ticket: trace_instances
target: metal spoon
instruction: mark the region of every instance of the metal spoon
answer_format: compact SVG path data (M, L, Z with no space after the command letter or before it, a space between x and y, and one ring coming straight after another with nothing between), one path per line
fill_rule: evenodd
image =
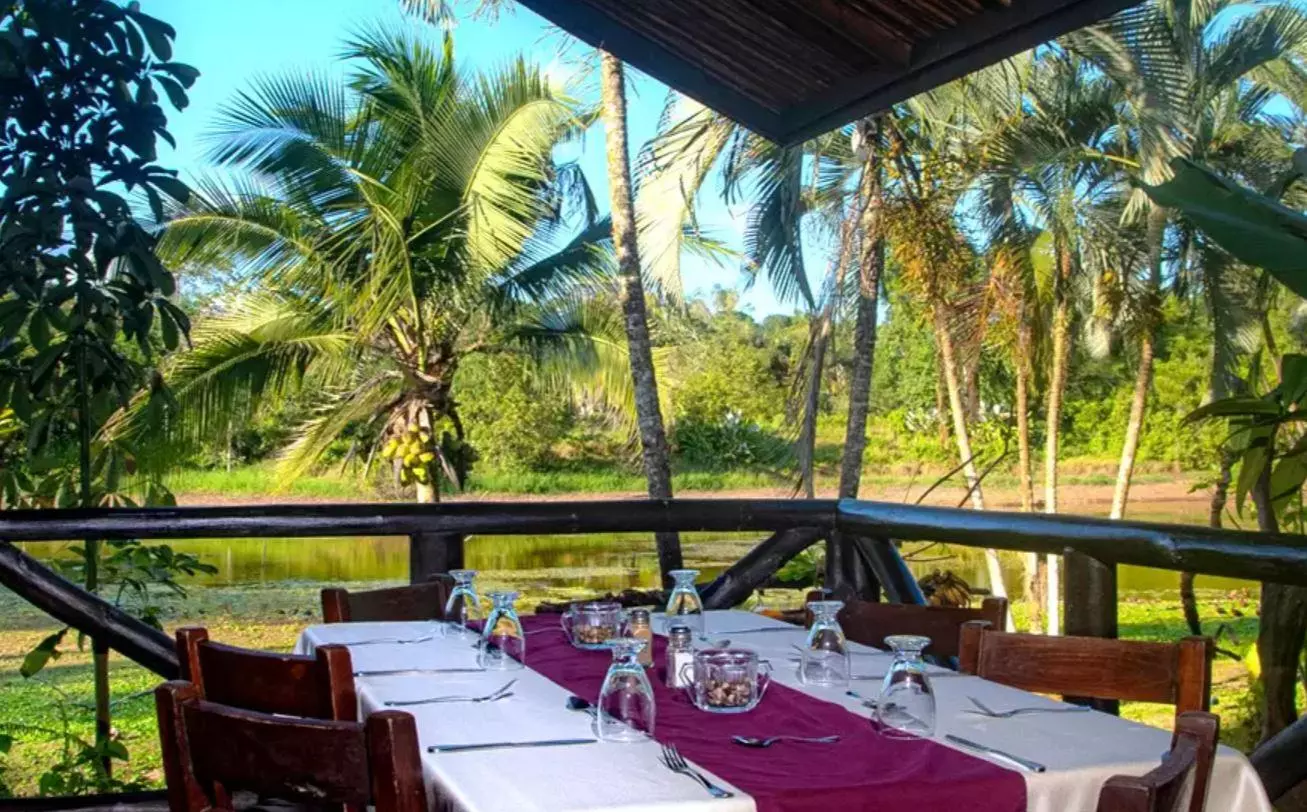
M584 712L592 716L597 715L597 710L592 703L578 696L573 695L568 697L566 701L566 707L570 710Z
M761 748L767 748L780 741L789 741L801 743L824 744L831 744L836 743L840 740L840 736L836 735L821 737L775 736L767 737L753 737L736 735L731 738L737 744L748 747Z

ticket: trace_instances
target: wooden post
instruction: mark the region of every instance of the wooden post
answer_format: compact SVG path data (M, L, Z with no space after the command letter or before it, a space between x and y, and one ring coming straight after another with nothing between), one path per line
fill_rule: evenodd
M452 569L461 569L464 565L464 536L456 533L429 533L420 532L409 535L409 559L410 583L416 584L428 582L435 577Z
M1065 557L1064 602L1065 632L1071 636L1118 638L1117 595L1117 571L1115 565L1108 565L1081 553L1068 551ZM1111 700L1094 700L1088 703L1099 710L1119 715L1119 703Z

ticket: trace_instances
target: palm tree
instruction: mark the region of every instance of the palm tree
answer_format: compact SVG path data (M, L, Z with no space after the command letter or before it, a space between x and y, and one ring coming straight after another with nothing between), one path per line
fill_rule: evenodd
M1121 87L1137 141L1142 176L1144 181L1155 184L1167 177L1167 163L1173 156L1206 157L1210 143L1212 112L1229 93L1248 83L1255 85L1277 81L1282 71L1295 72L1295 53L1307 39L1307 13L1297 4L1282 2L1257 3L1232 0L1210 3L1175 3L1153 0L1067 38L1069 46L1086 56ZM1138 191L1126 215L1146 221L1147 261L1141 276L1143 319L1139 333L1138 364L1132 403L1113 499L1112 518L1123 518L1150 391L1159 317L1165 243L1171 226L1165 209L1154 205Z
M1018 325L1016 365L1019 404L1022 389L1028 389L1028 366L1034 349L1027 329L1035 323L1047 323L1051 346L1048 352L1044 489L1044 510L1052 514L1058 510L1058 467L1063 404L1072 354L1076 301L1086 286L1083 250L1088 232L1103 220L1120 175L1114 167L1118 118L1115 108L1119 95L1114 83L1088 73L1084 61L1059 48L1049 48L1033 56L1021 94L1023 109L1003 119L979 137L983 146L980 171L981 208L993 243L1001 248L1008 269L1020 273L1007 283L1007 299ZM1047 555L1037 589L1045 594L1045 625L1049 633L1058 633L1060 608L1057 557ZM1017 433L1024 470L1029 453L1028 426ZM1046 247L1050 262L1038 263ZM1033 508L1033 493L1022 497Z
M606 52L601 52L602 121L605 131L613 242L618 266L619 296L628 346L642 456L650 498L672 498L670 452L661 412L648 323L636 225L635 206L631 181L624 68L620 60ZM665 585L669 583L669 572L683 567L678 533L656 533L659 562Z
M594 218L579 170L552 162L553 149L583 125L570 101L556 96L539 70L519 60L492 74L468 77L456 69L449 36L438 49L413 34L376 31L360 34L345 49L356 68L345 81L301 75L261 80L225 108L213 135L212 157L219 165L240 173L229 183L205 182L192 205L174 212L162 245L178 262L233 257L246 271L244 290L197 326L194 350L179 356L166 372L179 406L176 434L193 436L226 428L231 414L254 409L267 398L312 392L315 412L294 433L281 461L287 480L312 467L343 434L361 438L369 463L377 451L393 458L400 480L415 487L419 502L439 500L441 479L461 483L471 461L452 385L461 360L476 352L519 352L544 365L567 363L609 374L626 363L598 306L612 285L608 222Z

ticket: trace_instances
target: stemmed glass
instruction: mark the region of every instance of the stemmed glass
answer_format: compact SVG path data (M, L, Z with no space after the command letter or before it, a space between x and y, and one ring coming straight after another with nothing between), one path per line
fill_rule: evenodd
M669 628L674 621L690 626L701 640L706 638L704 607L695 585L695 579L699 574L699 570L683 569L673 570L668 573L674 580L674 586L668 598L665 611Z
M910 737L930 737L934 734L936 718L936 700L922 653L932 643L928 637L903 635L886 637L885 642L893 651L893 662L885 678L877 705L876 716L886 734Z
M525 634L514 604L518 596L517 592L494 592L489 594L493 605L483 630L478 653L478 665L488 670L511 670L524 668L526 645Z
M446 619L456 623L462 630L467 630L468 622L481 620L483 616L481 600L476 591L474 581L477 574L477 570L457 569L449 572L454 581L454 587L446 603L444 613Z
M808 635L801 662L799 676L804 684L823 687L848 687L851 677L851 660L845 635L836 616L844 604L840 601L813 601L806 605L814 619Z
M638 638L614 638L608 641L614 655L600 691L594 725L598 737L604 741L627 743L644 741L653 735L655 720L655 702L653 690L644 667L638 662L639 655L647 643Z

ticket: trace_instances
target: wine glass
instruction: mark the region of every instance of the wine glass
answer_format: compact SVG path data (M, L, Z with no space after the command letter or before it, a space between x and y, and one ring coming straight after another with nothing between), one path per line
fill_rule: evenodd
M695 585L695 579L699 574L699 570L683 569L673 570L668 573L674 580L674 586L668 598L665 611L668 627L677 622L690 626L701 640L706 638L704 607Z
M847 688L851 678L851 660L845 635L837 619L837 614L843 606L843 601L811 601L806 605L814 619L808 635L801 662L799 676L802 683L813 686Z
M462 630L467 630L468 623L483 619L483 614L481 600L476 591L474 581L477 574L477 570L457 569L449 572L454 581L454 587L445 605L444 614L446 619L457 624Z
M876 717L887 736L930 737L934 734L936 719L936 700L922 653L932 643L928 637L901 635L886 637L885 642L893 651L893 662L885 678L877 706Z
M524 668L526 637L514 604L518 596L518 592L494 592L489 595L493 605L483 630L478 653L478 666L488 670L511 670Z
M613 653L613 659L605 677L600 691L594 725L598 737L604 741L628 743L645 741L653 735L655 720L655 700L653 690L646 673L638 658L647 643L641 639L624 637L611 639L608 644Z

